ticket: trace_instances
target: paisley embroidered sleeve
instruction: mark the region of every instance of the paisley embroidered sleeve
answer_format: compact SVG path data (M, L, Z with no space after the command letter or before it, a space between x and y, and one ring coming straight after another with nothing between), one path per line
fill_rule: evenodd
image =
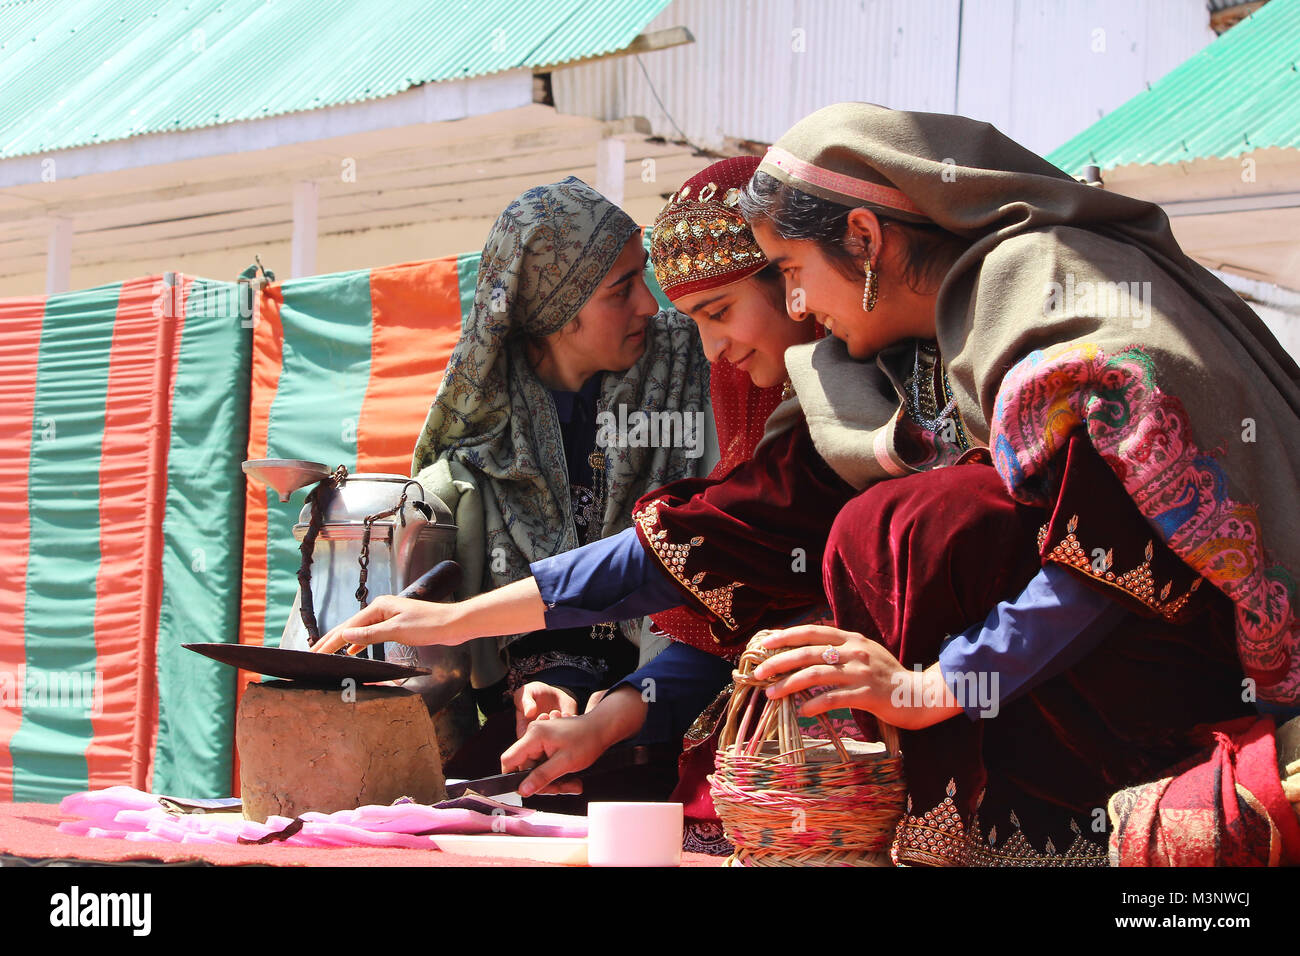
M1196 594L1203 581L1164 544L1129 497L1112 470L1080 431L1075 431L1056 460L1057 465L1064 459L1059 492L1051 516L1038 533L1038 548L1043 561L1068 568L1118 602L1139 613L1178 623L1191 617L1198 605Z
M722 480L694 479L673 483L641 499L634 512L634 523L643 546L660 564L693 607L712 621L712 635L719 650L748 639L755 629L788 617L789 611L823 602L822 556L830 526L839 510L855 492L818 457L805 423L762 446L755 458L737 467Z

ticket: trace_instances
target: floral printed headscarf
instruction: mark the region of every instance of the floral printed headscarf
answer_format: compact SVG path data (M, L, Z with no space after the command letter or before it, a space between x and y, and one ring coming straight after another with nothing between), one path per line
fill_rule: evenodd
M476 477L484 511L486 586L498 587L528 575L530 563L579 546L573 519L568 475L558 417L552 395L531 370L525 356L524 338L547 336L569 323L599 286L638 227L627 214L575 177L528 190L506 208L493 226L481 255L474 303L414 451L413 476L442 456L460 463ZM668 309L648 322L645 354L628 371L605 373L597 409L618 414L620 404L634 410L704 412L709 390L708 364L692 321ZM605 448L605 502L602 537L631 526L631 505L647 490L693 474L697 462L684 447L613 447Z

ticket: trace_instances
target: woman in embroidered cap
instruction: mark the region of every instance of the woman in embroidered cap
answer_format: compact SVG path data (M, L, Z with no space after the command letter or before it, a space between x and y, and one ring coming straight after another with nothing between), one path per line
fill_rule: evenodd
M710 475L718 479L752 456L768 416L780 402L786 379L783 353L790 346L816 338L821 332L813 323L794 322L786 312L780 276L770 268L737 210L740 192L760 161L755 157L740 157L713 163L675 190L654 224L651 235L651 258L658 282L675 307L694 319L711 367L710 392L721 457ZM635 735L638 742L680 742L687 725L730 679L730 664L681 649L713 645L708 618L686 607L653 614L655 632L671 637L677 644L613 687L600 708L573 722L539 721L512 752L521 754L565 742L574 754L563 769L580 770L615 741ZM703 773L693 773L675 798L687 802L686 849L708 852L730 852L709 799ZM563 627L565 605L581 604L585 569L570 572L568 589L553 578L546 598L548 627ZM657 686L664 705L648 723L642 692L645 683ZM678 603L671 599L646 606L657 607Z
M736 209L741 189L759 162L756 158L734 158L711 165L675 191L653 226L651 250L658 281L675 305L694 319L712 367L711 391L721 455L710 477L715 484L749 459L763 434L765 421L781 401L786 378L783 354L792 346L814 340L821 331L812 323L796 322L786 313L779 275L770 269ZM623 693L607 695L586 724L599 724L601 744L591 748L591 760L612 740L641 729L647 717L640 682L648 679L662 689L665 706L657 709L652 732L658 740L676 738L730 675L730 664L696 654L694 662L678 653L682 644L732 655L741 649L733 640L719 649L703 607L668 610L655 615L655 626L678 643L623 685ZM633 603L612 598L617 590L635 591L643 578L652 587L640 596L648 611L673 607L682 601L670 582L658 581L639 540L623 535L623 551L615 552L612 537L584 565L548 564L542 571L546 626L565 628L566 616L585 615L610 594L610 619L639 613ZM786 428L776 441L783 472L808 479L801 486L819 505L819 516L788 514L800 533L821 526L823 534L836 510L853 492L825 466L803 464L816 457L806 427ZM815 573L803 575L810 592L789 597L779 618L824 601ZM371 624L383 610L383 604L347 623L349 628ZM503 614L475 629L513 627L517 619ZM341 628L317 646L331 651L341 643ZM680 694L668 692L674 678L681 679ZM801 544L816 549L816 530ZM383 626L406 626L401 614ZM362 639L384 639L371 627ZM821 551L814 550L809 562L816 566ZM534 737L552 730L534 727ZM416 633L409 640L423 640L428 634Z
M561 182L528 190L503 211L491 231L480 260L474 304L432 405L414 454L412 473L456 509L459 559L465 567L469 594L525 577L530 563L628 528L632 503L646 490L695 473L703 459L709 369L692 323L673 311L660 311L644 280L645 255L638 227L623 211L572 176ZM480 708L493 719L448 765L449 773L475 777L497 772L499 755L528 720L544 711L580 712L592 692L621 678L637 666L641 626L638 621L505 636L476 646L474 682ZM684 426L676 442L650 446L616 441L597 445L598 422L603 411L616 416L623 405L626 412L675 412Z

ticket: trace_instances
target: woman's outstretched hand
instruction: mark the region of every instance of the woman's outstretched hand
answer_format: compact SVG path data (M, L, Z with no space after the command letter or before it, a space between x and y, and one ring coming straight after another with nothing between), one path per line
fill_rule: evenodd
M767 690L768 697L780 698L802 690L821 689L799 711L801 715L812 716L843 707L865 711L898 728L912 730L924 728L960 712L936 665L923 672L906 669L891 652L880 643L861 634L821 625L804 625L774 632L761 642L775 654L755 668L754 676L761 680L779 677Z
M526 633L545 628L545 607L535 580L529 577L458 603L434 603L392 596L381 597L327 633L311 650L330 654L344 647L354 655L367 645L383 642L394 642L410 646L431 645L457 645L475 638Z
M388 595L378 598L347 620L329 631L310 650L320 653L332 653L346 646L348 654L356 655L366 646L383 642L392 642L413 646L445 643L439 640L439 631L449 623L453 606Z

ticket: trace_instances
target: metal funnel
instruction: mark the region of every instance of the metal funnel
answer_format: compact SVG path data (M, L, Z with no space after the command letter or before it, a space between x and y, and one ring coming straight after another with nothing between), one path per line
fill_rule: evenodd
M318 482L329 477L332 473L328 466L322 463L295 459L264 459L244 461L242 467L245 474L268 485L278 493L280 502L288 502L292 493L298 489Z

